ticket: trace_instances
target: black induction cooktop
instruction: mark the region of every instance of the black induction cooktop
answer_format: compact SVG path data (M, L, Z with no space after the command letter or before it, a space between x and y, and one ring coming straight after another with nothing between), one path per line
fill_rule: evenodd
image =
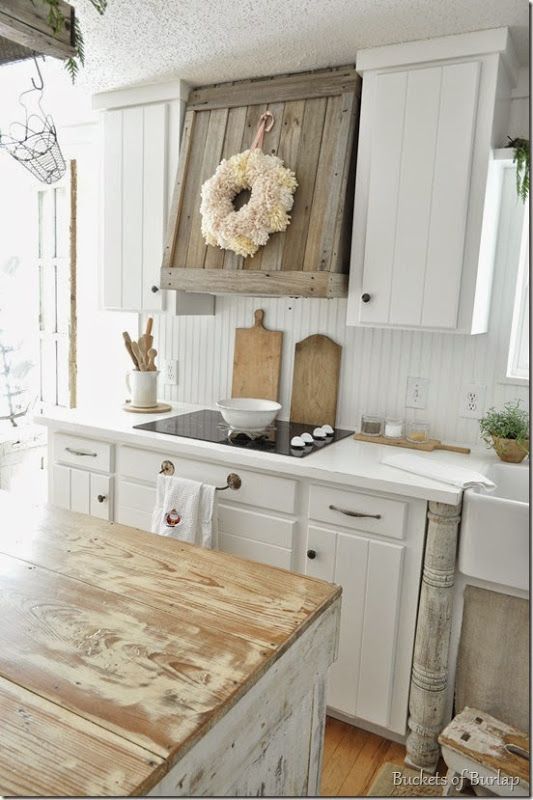
M349 430L335 429L333 434L322 441L316 441L302 449L293 448L290 444L292 438L306 432L312 433L314 426L276 420L272 428L259 438L251 439L245 434L233 434L231 440L228 435L228 427L219 412L211 410L202 410L194 412L137 425L133 428L210 442L250 450L275 453L295 457L304 457L337 441L350 436L354 432Z

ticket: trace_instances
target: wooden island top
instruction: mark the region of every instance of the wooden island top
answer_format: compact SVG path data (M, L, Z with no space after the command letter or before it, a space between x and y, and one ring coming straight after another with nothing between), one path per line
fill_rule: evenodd
M314 579L79 514L50 507L23 507L4 492L0 492L0 719L0 795L136 795L150 792L170 769L224 717L329 608L338 615L340 588Z

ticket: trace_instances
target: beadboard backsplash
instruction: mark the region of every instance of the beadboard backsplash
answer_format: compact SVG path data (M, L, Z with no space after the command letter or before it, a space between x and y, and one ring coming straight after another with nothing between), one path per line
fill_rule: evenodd
M163 314L156 318L154 328L160 359L178 359L179 386L161 386L160 395L163 399L212 405L219 399L230 396L235 328L252 326L256 307L265 309L265 326L284 332L280 401L283 407L280 418L288 419L295 343L313 333L326 334L343 346L337 424L344 427L358 427L361 413L389 414L429 420L432 434L448 442L479 443L478 421L460 417L461 391L466 384L486 385L486 406L499 406L508 400L522 398L525 407L528 401L528 387L503 383L515 288L515 278L519 255L523 211L516 198L513 169L507 169L505 174L489 334L477 336L364 328L346 327L346 299L274 299L222 296L216 299L215 317L176 317ZM405 408L407 376L429 379L427 409L417 411Z

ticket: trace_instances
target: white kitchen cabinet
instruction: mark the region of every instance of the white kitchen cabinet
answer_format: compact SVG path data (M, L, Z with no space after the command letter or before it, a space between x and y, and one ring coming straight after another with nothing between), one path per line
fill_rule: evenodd
M105 475L101 475L87 471L58 464L53 464L52 471L50 501L54 505L76 512L87 514L107 520L112 520L112 477Z
M325 485L311 484L306 552L306 574L337 583L343 587L338 659L330 669L327 702L331 709L362 723L368 723L403 735L405 731L423 546L423 532L425 524L425 503Z
M512 87L517 77L507 28L359 51L356 66L363 76L363 86L355 194L350 283L347 322L351 325L437 330L472 334L487 332L495 240L494 216L500 200L499 183L492 175L491 150L505 142Z
M179 314L213 314L214 299L206 295L166 292L159 289L160 273L171 193L175 182L183 109L187 93L182 81L150 87L141 87L95 95L93 106L102 111L102 140L103 162L102 187L102 300L104 309L155 312L166 309Z
M333 532L310 525L308 536L308 553L317 557L308 558L307 574L337 583L343 587L343 596L338 658L330 670L328 685L328 706L352 717L359 717L382 727L388 727L394 679L398 617L399 593L402 577L404 546L387 542L379 542L362 535Z

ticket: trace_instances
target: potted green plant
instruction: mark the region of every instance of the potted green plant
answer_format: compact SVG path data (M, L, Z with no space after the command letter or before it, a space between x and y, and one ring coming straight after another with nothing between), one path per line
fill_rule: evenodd
M516 184L518 196L525 202L529 194L530 170L530 145L528 139L518 138L512 139L508 137L509 142L507 146L514 149L514 157L513 162L516 166Z
M520 407L520 400L506 403L503 409L498 411L491 407L480 421L481 436L489 446L493 447L501 460L506 462L519 463L525 458L529 451L529 413Z

